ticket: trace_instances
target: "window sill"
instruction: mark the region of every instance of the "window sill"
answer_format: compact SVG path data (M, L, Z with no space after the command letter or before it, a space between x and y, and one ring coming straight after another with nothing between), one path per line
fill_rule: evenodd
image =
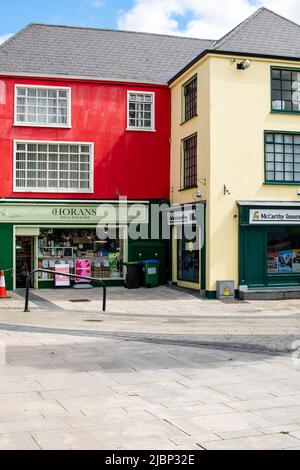
M263 184L267 186L269 185L273 185L292 186L300 186L300 181L298 182L290 182L286 181L282 182L278 181L265 181Z
M183 126L185 124L198 117L198 114L195 114L194 116L188 119L181 122L180 125L181 126Z
M42 188L37 189L35 188L31 189L25 188L14 188L13 191L15 193L39 193L60 194L67 194L65 193L72 194L93 194L95 190L83 190L81 189L77 191L75 190L61 189L57 190Z
M126 131L130 131L133 132L131 131L146 132L154 132L155 134L156 130L157 129L153 129L139 128L128 128L127 126Z
M193 189L198 189L198 185L194 185L192 186L181 188L177 191L180 192L181 192Z
M72 126L70 125L44 124L26 123L16 123L15 121L14 126L15 127L32 127L43 128L68 129L72 129Z
M290 110L292 111L286 110L271 110L270 113L273 114L278 114L295 115L300 115L300 111L294 111Z

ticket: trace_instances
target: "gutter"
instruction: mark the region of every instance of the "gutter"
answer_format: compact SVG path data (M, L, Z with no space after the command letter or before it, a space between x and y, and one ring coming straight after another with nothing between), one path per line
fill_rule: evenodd
M175 81L184 73L196 63L207 55L211 54L212 55L218 55L222 56L222 55L242 57L247 57L267 59L282 60L291 62L300 62L300 57L280 56L273 55L267 54L261 54L246 52L236 52L220 50L206 49L200 54L196 57L173 77L167 82L169 86Z

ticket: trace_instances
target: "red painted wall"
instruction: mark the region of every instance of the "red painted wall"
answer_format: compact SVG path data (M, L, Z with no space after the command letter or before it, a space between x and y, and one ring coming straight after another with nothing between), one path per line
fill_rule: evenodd
M52 198L79 199L116 199L117 191L131 199L169 198L170 122L170 92L168 87L115 83L45 80L0 77L0 197ZM94 142L94 193L89 194L59 193L13 193L13 143L14 139L31 140ZM56 86L70 86L72 91L72 129L23 127L14 127L14 84L31 84ZM127 90L151 91L155 92L155 120L156 132L126 131L127 123Z

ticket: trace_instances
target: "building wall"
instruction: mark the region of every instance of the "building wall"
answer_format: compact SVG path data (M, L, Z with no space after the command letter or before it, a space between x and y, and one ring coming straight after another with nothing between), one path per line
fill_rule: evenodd
M271 114L271 101L270 70L271 66L299 66L299 64L255 59L251 59L251 67L246 71L237 70L230 57L214 57L210 60L211 80L211 139L210 172L211 187L210 198L210 223L207 250L210 268L207 274L207 290L216 290L216 280L230 279L235 281L235 287L238 288L238 237L239 225L237 200L267 201L299 201L297 194L298 186L290 185L264 185L264 130L300 131L300 115ZM224 196L224 183L230 192L230 195Z
M270 82L271 66L299 67L298 63L251 58L251 67L244 71L237 69L232 56L209 56L197 63L171 85L172 110L171 117L171 200L172 204L192 202L197 189L180 191L180 145L182 139L196 132L198 133L198 188L202 190L203 199L207 201L206 222L206 290L215 292L217 280L234 280L238 289L238 241L239 225L237 200L267 201L299 201L298 185L264 185L264 130L293 131L300 131L300 115L276 114L271 113L271 89ZM198 75L198 116L181 125L182 85L197 73ZM224 184L229 191L230 195L224 195ZM173 268L177 262L173 256ZM205 178L207 185L202 185Z
M204 60L193 67L171 86L171 175L170 179L171 191L170 196L171 204L184 204L194 202L201 200L195 196L197 189L193 189L181 190L181 144L182 140L191 135L197 133L197 171L198 187L202 192L202 199L208 201L207 215L210 211L209 204L210 181L209 177L210 153L210 64L208 60ZM182 122L182 86L191 78L197 74L198 79L197 86L198 97L197 102L197 116L186 122ZM173 255L172 263L173 267L173 280L178 282L180 286L200 289L201 281L201 275L199 285L177 280L177 240L175 240L175 227L173 230L172 251ZM208 234L209 219L208 218L206 226ZM200 263L200 272L201 270L201 261Z
M13 139L32 140L94 142L94 194L69 193L32 193L32 197L54 198L115 199L119 193L133 199L169 198L170 122L170 92L168 87L131 84L43 80L18 78L0 78L0 156L1 160L0 183L0 197L30 197L30 193L13 193ZM14 127L14 84L31 84L56 86L70 86L72 93L72 129L27 127ZM156 132L126 131L127 123L127 90L155 92L155 112Z

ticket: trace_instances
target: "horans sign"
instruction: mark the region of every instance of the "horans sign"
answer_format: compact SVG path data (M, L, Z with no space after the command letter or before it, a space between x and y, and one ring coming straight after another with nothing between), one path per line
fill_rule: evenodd
M125 204L121 205L115 204L89 204L84 205L40 204L0 204L0 223L9 223L13 224L24 223L32 223L40 225L44 223L60 223L64 222L73 223L90 223L94 225L101 224L126 224L136 220L139 223L148 223L148 206L141 204Z

